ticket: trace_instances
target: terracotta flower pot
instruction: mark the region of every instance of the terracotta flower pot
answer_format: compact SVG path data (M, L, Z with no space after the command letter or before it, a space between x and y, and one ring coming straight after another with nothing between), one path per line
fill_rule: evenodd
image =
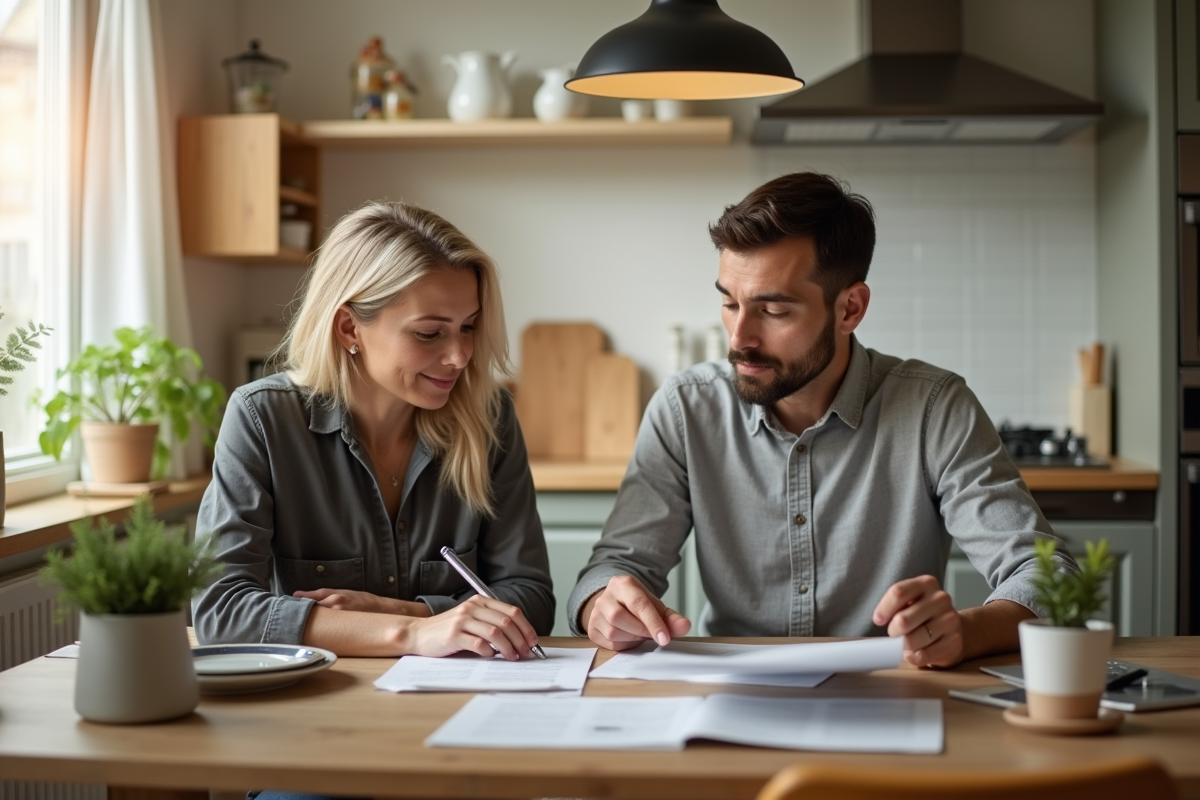
M98 483L142 483L150 480L154 450L159 428L159 424L126 424L91 422L81 422L80 429L86 458L91 469L91 480Z
M78 660L75 693L75 708L80 715L89 721L113 723L138 723L168 720L191 713L199 703L199 692L183 611L160 614L80 614L80 655Z
M1096 719L1107 676L1107 665L1113 638L1112 623L1089 619L1086 628L1052 626L1045 620L1026 620L1019 624L1020 646L1029 717L1035 720Z

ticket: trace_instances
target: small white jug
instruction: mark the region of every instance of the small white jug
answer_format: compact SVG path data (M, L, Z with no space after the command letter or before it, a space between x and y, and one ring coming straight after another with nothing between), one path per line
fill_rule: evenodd
M568 90L564 84L574 75L574 66L545 68L538 73L544 81L533 97L533 107L536 118L544 122L560 121L569 118L585 116L587 111L587 96Z
M456 69L458 77L449 97L448 106L449 117L456 121L476 121L491 118L508 118L512 112L511 92L507 82L506 71L517 58L516 51L508 51L501 55L479 51L467 51L456 55L444 55L442 61Z

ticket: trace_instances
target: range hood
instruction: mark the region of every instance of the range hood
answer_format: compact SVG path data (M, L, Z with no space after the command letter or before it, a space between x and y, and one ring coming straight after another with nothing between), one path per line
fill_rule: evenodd
M1022 144L1055 142L1100 120L1104 105L1036 81L961 52L962 18L960 0L872 0L864 4L869 55L845 69L790 96L762 107L752 140L758 144Z

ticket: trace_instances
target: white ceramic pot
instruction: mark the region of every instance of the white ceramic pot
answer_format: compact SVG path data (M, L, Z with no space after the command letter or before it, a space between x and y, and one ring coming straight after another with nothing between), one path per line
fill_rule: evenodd
M1025 620L1018 625L1025 688L1030 718L1048 720L1096 718L1106 680L1108 659L1111 652L1113 629L1111 622L1089 620L1086 628L1056 627L1043 620Z
M568 90L564 84L573 77L574 70L571 66L542 69L539 74L543 82L533 97L533 108L536 117L544 123L585 116L587 109L587 97Z
M199 690L186 630L186 620L182 610L165 614L80 615L80 653L77 665L75 708L82 717L93 722L116 723L143 723L173 719L191 713L199 703Z
M456 121L476 121L492 118L506 118L512 114L512 102L506 72L517 57L513 50L500 55L479 51L467 51L456 55L444 55L442 61L457 70L457 80L449 96L448 107L449 117Z

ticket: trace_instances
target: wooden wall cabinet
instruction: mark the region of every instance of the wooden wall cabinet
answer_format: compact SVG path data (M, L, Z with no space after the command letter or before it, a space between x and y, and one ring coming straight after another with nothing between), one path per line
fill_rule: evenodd
M179 122L179 197L182 243L185 255L283 263L303 263L319 242L321 230L320 197L320 148L304 137L299 126L275 114L239 114L181 118ZM280 246L280 208L284 202L298 207L295 217L311 223L312 240L308 251Z

